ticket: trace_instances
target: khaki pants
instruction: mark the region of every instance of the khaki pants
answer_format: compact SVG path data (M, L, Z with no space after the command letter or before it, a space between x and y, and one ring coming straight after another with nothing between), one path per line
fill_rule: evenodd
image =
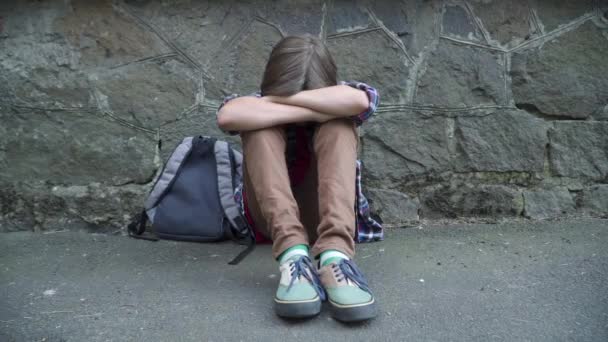
M286 142L286 134L283 125L259 130L241 132L244 159L243 168L245 193L249 210L257 229L273 240L272 257L276 258L287 248L299 244L312 245L311 252L313 257L328 249L338 250L351 257L354 257L355 207L356 158L359 141L354 121L345 118L331 120L317 125L314 131L312 146L314 153L310 167L303 182L292 188L288 174L285 156Z

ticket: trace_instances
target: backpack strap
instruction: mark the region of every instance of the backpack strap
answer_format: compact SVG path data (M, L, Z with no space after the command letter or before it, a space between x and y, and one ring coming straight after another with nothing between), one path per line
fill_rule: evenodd
M248 247L237 255L229 264L234 265L238 264L241 261L250 253L252 252L255 247L255 242L256 242L252 227L248 223L246 219L241 215L242 222L244 222L247 227L247 236L241 236L237 241L240 243L244 243ZM242 154L229 146L229 155L234 166L233 171L238 178L239 183L242 179ZM239 209L239 214L241 213Z
M140 214L136 215L132 222L128 224L127 228L129 236L133 238L146 240L153 241L158 241L158 238L150 235L151 236L142 235L145 231L148 218L145 208Z
M234 183L234 165L230 153L230 148L227 142L223 141L217 141L215 144L215 153L217 169L218 183L218 188L221 205L228 219L233 227L237 229L237 233L245 234L248 230L248 226L243 219L237 204L234 200L234 190L236 186Z
M155 237L141 235L145 232L148 219L153 221L153 217L148 217L147 211L157 205L160 200L165 194L184 161L191 151L193 144L193 137L185 137L182 141L174 150L166 162L162 170L155 181L153 186L149 193L144 205L144 208L140 214L136 215L132 221L128 224L127 228L129 236L134 238L155 241L159 239ZM159 139L159 150L161 147L161 143Z
M216 141L214 149L216 159L218 182L218 189L221 205L227 218L235 230L229 229L229 233L233 239L240 243L246 242L247 248L228 264L236 265L255 248L255 239L252 231L244 217L242 216L238 205L234 199L235 179L235 174L238 180L242 179L242 154L238 158L227 142L223 141Z
M234 171L238 180L242 180L243 178L242 166L243 162L243 155L238 151L231 148L230 147L229 151L234 167ZM235 186L238 184L234 184Z
M177 174L182 165L191 152L194 144L194 137L185 137L182 141L174 150L166 162L163 169L155 183L144 205L146 210L148 210L156 206L160 200L166 193Z

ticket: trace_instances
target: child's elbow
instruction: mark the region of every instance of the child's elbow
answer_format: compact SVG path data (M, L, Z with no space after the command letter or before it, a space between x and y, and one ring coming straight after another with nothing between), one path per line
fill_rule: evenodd
M361 95L359 98L357 115L358 114L368 110L370 104L369 99L367 95L363 90Z
M217 123L219 128L225 131L230 130L233 124L232 116L231 116L229 111L223 110L221 110L217 115Z

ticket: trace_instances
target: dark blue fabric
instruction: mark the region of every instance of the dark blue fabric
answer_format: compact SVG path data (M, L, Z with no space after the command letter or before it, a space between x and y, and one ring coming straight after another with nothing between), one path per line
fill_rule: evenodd
M216 241L224 239L223 221L224 217L218 194L217 174L214 150L215 139L195 136L192 149L166 193L160 201L157 207L153 226L156 233L160 238L196 241Z

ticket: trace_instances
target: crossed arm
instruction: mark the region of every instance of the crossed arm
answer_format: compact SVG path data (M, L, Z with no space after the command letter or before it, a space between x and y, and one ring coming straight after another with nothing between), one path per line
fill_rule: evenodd
M369 100L365 91L345 85L338 85L310 90L304 90L290 96L265 96L260 98L247 96L235 98L222 107L218 113L218 125L225 131L242 131L255 130L283 124L306 122L312 121L317 122L324 122L332 119L357 115L368 108Z

